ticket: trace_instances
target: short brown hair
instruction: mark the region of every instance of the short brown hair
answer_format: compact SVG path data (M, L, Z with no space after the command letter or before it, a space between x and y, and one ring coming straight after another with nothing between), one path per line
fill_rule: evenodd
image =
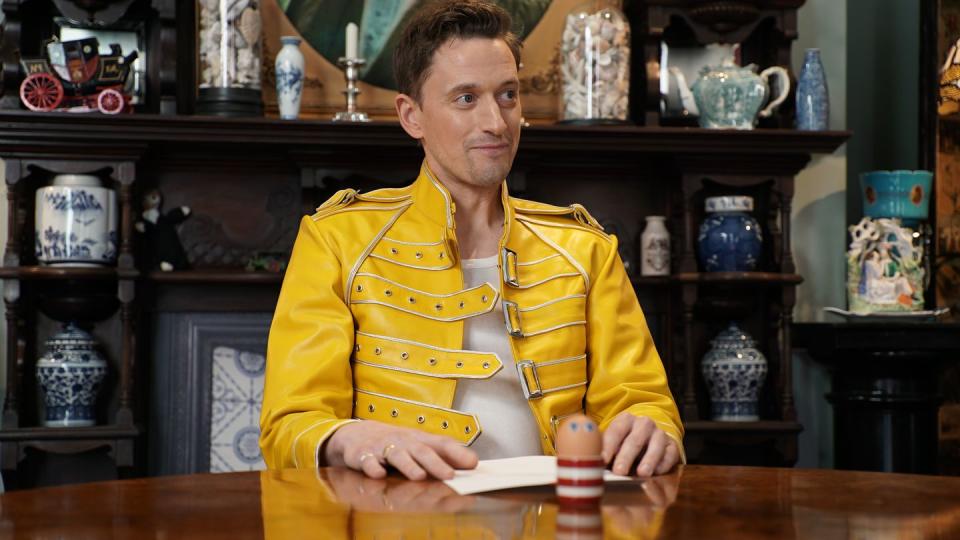
M504 9L495 4L480 0L441 0L431 3L413 15L404 28L394 51L394 72L399 92L410 96L419 104L423 84L429 74L434 53L449 40L457 38L462 39L479 37L503 40L511 50L519 69L522 43L511 30L511 17Z

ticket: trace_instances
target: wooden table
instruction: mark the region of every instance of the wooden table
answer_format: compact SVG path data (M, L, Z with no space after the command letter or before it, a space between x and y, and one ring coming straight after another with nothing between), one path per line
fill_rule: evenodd
M7 538L325 538L415 539L576 538L817 538L960 538L960 478L840 471L688 466L673 474L644 482L608 484L602 506L584 511L558 507L551 486L515 490L475 496L458 496L440 482L408 482L396 478L373 480L344 469L294 470L152 478L79 485L7 493L0 496L0 537Z

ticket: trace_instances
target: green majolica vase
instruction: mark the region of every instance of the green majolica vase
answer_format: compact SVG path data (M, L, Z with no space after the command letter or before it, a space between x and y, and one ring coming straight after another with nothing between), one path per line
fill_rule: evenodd
M755 73L755 66L739 67L729 57L719 66L706 67L701 71L701 75L691 88L699 113L700 127L718 129L753 129L758 115L767 118L786 98L790 89L790 79L786 70L778 65L768 68L759 74ZM779 95L768 103L764 109L760 110L769 95L769 79L772 75L780 78Z

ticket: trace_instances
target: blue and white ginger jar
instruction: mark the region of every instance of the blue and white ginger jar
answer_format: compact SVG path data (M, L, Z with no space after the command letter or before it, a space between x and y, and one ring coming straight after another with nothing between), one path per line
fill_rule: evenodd
M66 427L91 426L95 424L95 411L94 407L100 385L107 373L107 363L96 349L96 342L89 333L71 324L66 324L62 331L49 338L46 342L47 352L38 360L36 368L37 379L45 395L45 407L46 411L44 425L48 427Z
M762 245L762 233L758 222L749 214L753 209L753 198L748 196L707 197L705 207L707 215L699 229L697 249L700 262L704 271L711 272L751 271L756 268Z
M110 265L115 264L117 252L117 221L118 215L115 191L102 186L99 178L93 175L63 174L55 177L52 185L37 189L35 200L35 251L38 263L56 266L87 266Z
M765 357L756 347L756 342L734 323L730 323L729 327L720 333L711 342L712 347L702 359L701 371L709 389L711 401L711 416L714 421L759 421L758 406L759 392L766 378L768 367Z

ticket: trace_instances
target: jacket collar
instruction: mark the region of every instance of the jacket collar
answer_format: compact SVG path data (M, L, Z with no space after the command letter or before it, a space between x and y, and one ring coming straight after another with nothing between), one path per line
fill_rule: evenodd
M418 177L412 186L413 206L435 223L449 229L455 229L454 215L457 210L451 194L429 167L425 158ZM501 200L505 215L505 237L508 237L509 227L513 220L513 210L510 200L506 181L503 181L501 187Z

